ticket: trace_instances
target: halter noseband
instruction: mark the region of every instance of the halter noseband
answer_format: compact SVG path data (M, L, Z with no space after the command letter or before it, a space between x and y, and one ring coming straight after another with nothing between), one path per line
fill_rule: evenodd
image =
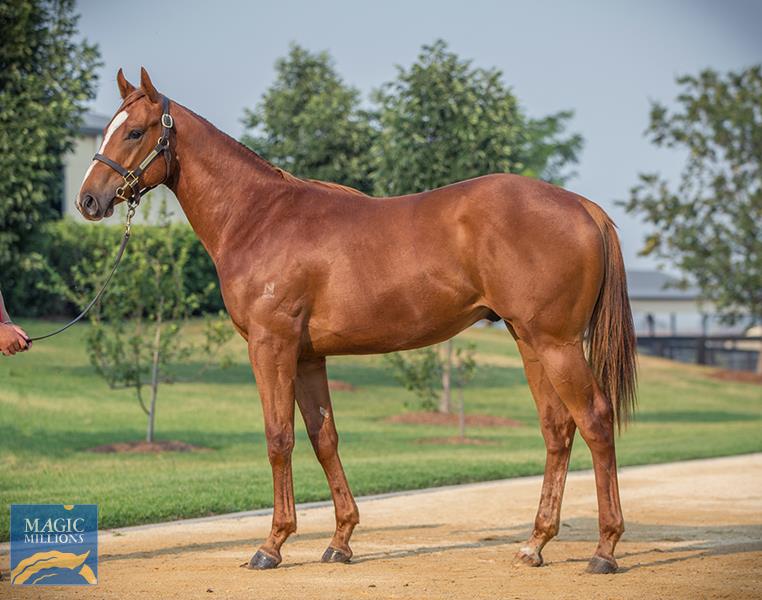
M162 96L162 114L161 118L162 134L156 145L135 170L129 170L118 163L99 153L95 154L93 158L109 166L121 175L124 181L123 185L119 186L116 191L115 197L125 201L133 207L139 205L142 195L158 186L140 187L140 177L157 156L163 153L166 161L167 171L163 183L167 181L170 175L170 166L171 160L169 144L169 136L174 124L173 119L169 112L169 100L166 96Z

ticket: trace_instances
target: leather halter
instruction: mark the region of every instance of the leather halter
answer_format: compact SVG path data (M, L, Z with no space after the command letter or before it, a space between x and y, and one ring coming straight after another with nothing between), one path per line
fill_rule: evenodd
M173 118L169 113L169 100L166 96L162 96L162 114L161 118L162 134L156 145L151 151L141 162L137 168L129 170L118 163L99 153L95 154L93 158L107 165L120 174L124 181L123 185L119 186L116 191L115 197L125 201L132 207L137 206L141 199L142 195L167 181L170 175L171 154L169 144L169 136L174 124ZM140 177L159 154L164 154L167 170L164 180L155 186L141 187L140 182Z

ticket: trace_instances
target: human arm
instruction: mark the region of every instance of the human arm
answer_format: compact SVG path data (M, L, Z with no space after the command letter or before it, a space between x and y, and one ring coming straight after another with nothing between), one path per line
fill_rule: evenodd
M0 291L0 352L7 357L13 355L17 352L27 351L31 346L28 336L21 328L13 324L8 313L3 300L2 294Z

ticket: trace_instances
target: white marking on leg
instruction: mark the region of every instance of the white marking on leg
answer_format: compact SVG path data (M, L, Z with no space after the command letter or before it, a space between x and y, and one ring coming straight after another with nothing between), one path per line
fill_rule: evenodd
M263 297L267 297L270 298L274 297L274 283L272 282L267 282L264 287L263 296Z

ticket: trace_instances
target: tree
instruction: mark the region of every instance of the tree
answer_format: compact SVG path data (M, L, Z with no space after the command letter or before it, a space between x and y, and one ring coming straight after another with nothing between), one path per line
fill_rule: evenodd
M460 409L462 414L462 389L473 377L476 367L474 345L469 343L465 348L455 348L452 339L445 343L405 352L390 353L383 356L390 367L394 378L417 397L420 408L431 412L450 413L452 409L451 398L451 386L454 382L460 391Z
M91 364L112 388L126 387L134 389L138 403L147 417L146 441L153 443L159 384L173 382L176 378L171 366L190 357L196 350L200 350L206 361L203 367L195 372L196 377L205 370L232 333L225 319L207 320L202 344L199 349L183 335L188 316L198 304L198 298L185 292L184 271L189 255L189 246L177 247L175 230L184 225L170 223L164 204L160 210L159 226L135 227L127 252L105 296L89 316L91 324L87 339L87 349ZM92 247L92 261L74 267L74 278L79 286L79 292L74 298L78 305L83 305L100 285L113 259L114 244L103 243ZM150 398L147 406L142 394L143 386L149 386Z
M496 69L476 68L450 51L444 41L438 40L432 45L423 47L417 61L408 69L398 67L397 79L382 86L374 95L379 107L379 134L374 155L378 158L374 172L375 192L381 195L395 195L431 189L457 181L494 172L518 173L562 183L568 176L567 167L576 162L582 143L580 135L563 136L572 112L564 111L538 119L530 119L522 111L514 94L502 81L502 73Z
M475 359L476 346L470 342L465 348L458 348L456 352L454 368L459 395L459 433L461 440L465 440L465 416L464 387L475 377L477 365Z
M64 153L70 149L78 129L86 101L94 98L96 82L95 70L100 64L96 46L76 40L78 17L74 15L74 0L10 0L0 3L0 174L0 267L3 277L3 284L8 296L13 296L14 282L20 271L20 259L28 251L27 236L41 222L54 216L61 200L62 189L61 160Z
M418 398L420 406L424 411L436 411L440 404L439 400L440 394L438 387L442 380L442 360L435 347L428 347L417 350L403 353L399 352L383 355L392 370L393 377L409 391L415 394Z
M646 239L642 254L654 256L677 267L684 275L681 284L696 283L704 300L711 302L722 319L730 324L746 318L752 323L762 322L762 66L758 65L738 72L720 73L707 69L694 76L688 75L676 78L681 90L672 111L658 102L652 103L647 134L657 147L676 148L686 151L686 162L677 185L673 186L656 172L639 174L639 183L631 189L629 199L621 203L629 213L638 215L653 227ZM762 352L757 369L762 373Z
M372 188L369 177L370 156L373 134L368 115L359 108L359 91L344 84L327 52L312 53L295 44L290 47L288 56L276 61L276 82L268 89L255 111L246 110L243 121L247 130L241 141L262 156L298 176L336 182L367 192Z

